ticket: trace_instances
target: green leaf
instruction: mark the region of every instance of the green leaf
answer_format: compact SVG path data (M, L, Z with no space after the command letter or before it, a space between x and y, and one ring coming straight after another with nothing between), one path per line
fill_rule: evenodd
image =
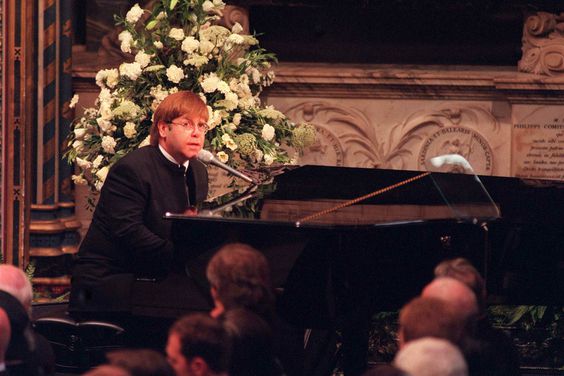
M146 30L150 30L154 29L156 25L157 25L159 21L157 20L153 20L149 22L146 26Z
M178 2L178 0L172 0L169 7L170 10L173 10L176 6Z

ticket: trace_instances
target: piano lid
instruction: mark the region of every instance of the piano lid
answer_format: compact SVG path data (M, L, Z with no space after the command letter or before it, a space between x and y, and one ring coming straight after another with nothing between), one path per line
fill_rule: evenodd
M406 222L419 222L444 219L475 222L498 218L500 214L478 177L473 174L458 174L372 169L317 166L304 166L297 168L292 168L262 184L226 194L203 204L195 212L188 214L166 214L167 218L203 219L212 221L272 223L298 227L344 228L348 227L381 226Z

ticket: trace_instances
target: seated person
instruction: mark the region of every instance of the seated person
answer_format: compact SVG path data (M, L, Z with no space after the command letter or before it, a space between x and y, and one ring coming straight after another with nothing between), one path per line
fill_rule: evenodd
M218 317L228 310L235 308L246 308L256 313L268 322L272 324L274 305L274 298L268 262L264 256L249 245L238 243L232 243L221 248L211 259L207 267L206 275L210 284L211 293L214 303L214 307L211 313L212 317Z
M226 331L230 338L231 348L231 358L229 372L229 376L246 376L250 375L273 376L279 376L284 374L274 355L272 332L268 324L256 314L250 311L243 309L233 309L226 312L222 317L223 324Z
M126 349L111 352L107 356L109 365L117 366L127 371L132 376L173 376L176 374L163 355L155 351L147 349Z
M224 328L221 323L207 315L196 313L184 317L175 322L170 329L166 350L167 357L170 364L174 370L177 376L190 376L194 375L203 376L226 376L228 373L228 364L229 352L228 337Z
M433 298L423 298L419 297L412 300L401 309L399 316L399 328L398 332L399 344L400 349L413 340L426 337L443 338L457 345L460 340L465 326L465 321L456 315L455 310L447 303L439 299Z
M7 375L6 371L5 356L10 340L11 332L10 326L10 322L8 316L4 310L0 307L0 376Z
M462 354L456 346L446 340L428 337L408 342L396 355L393 362L395 366L413 376L467 376L468 372L466 363Z
M88 231L79 249L77 261L73 268L69 311L75 318L96 319L115 318L122 314L126 319L131 310L131 293L134 280L139 277L152 278L164 278L170 271L175 250L171 237L171 222L163 219L165 212L181 213L206 198L208 190L208 179L206 167L195 158L203 145L207 130L208 112L206 105L195 93L180 91L165 98L154 113L150 134L151 145L139 148L129 153L112 166L105 181Z
M436 278L445 277L453 278L465 284L476 294L478 306L478 313L476 318L470 322L466 329L466 334L460 344L467 360L470 375L476 375L486 374L493 375L516 375L520 373L519 366L520 362L517 350L511 339L503 332L492 327L488 319L486 309L486 302L487 292L484 279L473 265L467 260L463 258L443 261L434 270Z
M33 293L31 284L26 274L20 269L12 265L0 264L0 307L9 317L11 336L5 357L6 367L11 374L34 375L38 374L45 375L50 375L54 374L55 361L53 351L46 339L33 331L30 320Z

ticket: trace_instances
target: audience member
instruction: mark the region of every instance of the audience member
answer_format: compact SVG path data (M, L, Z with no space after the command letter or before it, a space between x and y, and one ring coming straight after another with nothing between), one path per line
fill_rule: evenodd
M485 314L487 293L485 282L478 270L465 258L454 258L456 259L446 260L440 263L435 267L434 272L435 277L448 277L453 278L467 285L474 293L477 299L479 314L481 316Z
M397 353L394 362L395 366L407 372L412 376L468 376L468 371L467 366L463 356L459 349L448 341L443 339L428 337L412 341L407 344Z
M83 376L132 376L128 371L120 367L112 365L102 365L89 371L83 374Z
M468 321L475 318L478 313L477 299L473 291L463 283L453 278L447 277L441 277L433 280L426 286L424 288L421 295L423 297L430 297L440 299L449 303L453 308L458 316L462 319Z
M272 333L270 326L256 314L250 311L243 309L234 309L226 312L222 317L224 326L231 341L231 360L229 370L229 376L248 376L252 375L263 376L276 376L284 374L281 367L277 362L274 355Z
M503 332L492 327L488 320L486 313L486 290L484 280L477 270L465 259L459 258L443 262L435 268L436 281L442 281L436 284L441 286L436 286L427 290L427 296L431 295L444 298L449 301L454 302L461 309L465 306L470 310L471 300L466 292L454 283L445 283L445 279L455 279L464 284L473 291L478 298L476 314L467 322L465 334L459 343L467 361L470 375L519 375L519 356L517 350L509 337Z
M224 246L213 256L207 267L206 274L211 286L211 294L214 301L215 307L211 313L212 317L218 317L227 311L238 308L243 308L254 312L266 321L271 327L274 338L274 351L277 357L281 362L286 373L290 376L295 376L303 374L303 332L292 327L275 315L275 302L268 261L264 255L249 245L238 243L232 243Z
M271 322L273 314L274 298L270 275L270 270L267 260L260 252L248 245L239 243L232 243L221 248L212 258L207 267L206 274L211 286L211 293L215 307L211 313L212 317L218 317L227 310L235 308L246 308L263 317L267 322Z
M419 297L412 300L401 309L399 316L399 345L400 349L407 343L413 340L425 337L431 337L440 338L448 340L452 343L457 344L461 337L463 332L465 323L448 303L442 300L434 298L425 298Z
M41 336L33 332L30 320L32 298L33 294L31 284L25 273L20 269L12 265L2 264L0 268L0 306L7 314L10 321L11 337L6 354L6 362L7 368L12 374L23 375L49 375L54 374L54 356L50 344Z
M11 331L10 326L10 322L8 316L4 310L0 307L0 376L8 375L7 374L5 360L5 356L10 340Z
M120 367L123 369L128 371L131 376L174 376L175 374L171 366L163 355L153 350L145 349L128 349L111 352L107 355L108 363L111 365Z
M170 330L166 351L168 360L175 372L177 376L206 376L227 375L228 366L229 348L228 337L221 323L207 315L197 313L186 316L174 323Z

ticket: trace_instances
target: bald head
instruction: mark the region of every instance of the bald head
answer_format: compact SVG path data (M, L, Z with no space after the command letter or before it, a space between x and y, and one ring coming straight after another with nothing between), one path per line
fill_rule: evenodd
M425 298L433 298L440 299L447 302L452 305L457 314L462 318L467 319L478 314L478 306L476 297L473 291L463 283L453 278L445 277L441 277L435 279L426 286L423 290L421 296Z
M31 311L32 295L32 286L26 274L20 269L12 265L0 264L0 290L10 294L18 300L25 308L29 312Z

